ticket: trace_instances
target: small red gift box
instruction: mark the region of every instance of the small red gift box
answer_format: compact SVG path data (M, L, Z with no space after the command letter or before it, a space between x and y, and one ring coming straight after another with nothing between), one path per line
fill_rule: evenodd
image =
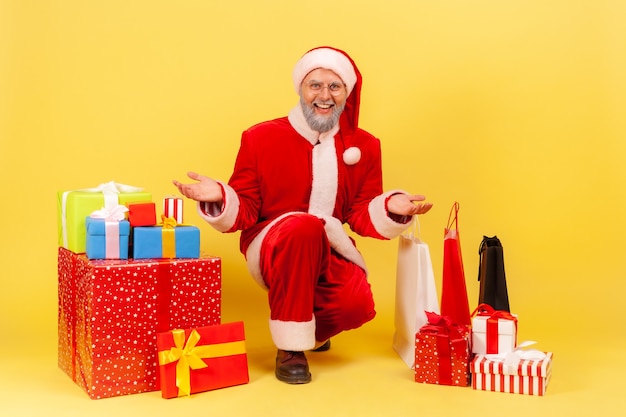
M156 207L154 202L142 202L140 203L132 203L127 205L128 209L128 219L132 227L141 226L152 226L156 225Z
M247 356L245 348L245 339L243 321L183 330L179 329L157 334L157 340L162 398L172 398L227 387L249 383Z
M506 311L496 310L488 304L480 304L472 315L472 352L476 354L495 354L511 352L515 349L517 341L517 316Z
M221 315L221 259L214 257L180 260L88 260L85 254L78 254L59 247L58 258L58 366L93 399L159 390L157 346L157 333L171 329L220 324Z
M472 380L472 389L479 390L540 396L544 395L551 377L552 369L552 352L539 352L539 355L524 356L525 351L521 351L515 360L511 361L507 359L505 355L476 355L471 364ZM504 356L499 358L496 356Z
M469 345L470 330L468 326L453 324L448 317L426 312L428 323L420 329L416 335L415 381L424 383L433 384L461 386L469 386L470 380L469 362L471 357Z

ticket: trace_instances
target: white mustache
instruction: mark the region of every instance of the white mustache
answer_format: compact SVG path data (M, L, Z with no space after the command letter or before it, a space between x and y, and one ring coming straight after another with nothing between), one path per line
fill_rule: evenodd
M331 100L323 101L317 100L312 103L315 105L326 105L330 106L334 105L334 102Z

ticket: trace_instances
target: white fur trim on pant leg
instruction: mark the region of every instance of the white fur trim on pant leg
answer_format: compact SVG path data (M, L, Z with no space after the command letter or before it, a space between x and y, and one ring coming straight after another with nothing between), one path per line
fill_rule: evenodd
M267 225L257 234L248 247L246 253L246 260L248 269L254 280L258 284L263 288L267 290L267 286L264 281L260 268L260 255L262 243L269 230L280 220L288 216L293 215L302 214L302 212L289 212L280 216L273 220Z
M372 222L377 232L388 239L394 238L400 235L410 224L399 223L389 218L385 203L386 199L391 195L400 193L403 194L408 194L404 191L400 190L392 190L376 197L369 203L368 211Z
M212 215L205 212L202 208L202 203L198 203L198 212L201 218L202 218L210 224L217 230L221 232L225 232L231 229L235 223L239 212L240 202L237 194L233 188L226 184L218 181L218 183L222 185L225 194L224 201L224 206L222 212L217 215Z
M306 351L314 348L316 343L315 334L316 325L314 315L311 320L306 322L285 321L269 319L269 324L271 335L274 343L278 349L293 351Z

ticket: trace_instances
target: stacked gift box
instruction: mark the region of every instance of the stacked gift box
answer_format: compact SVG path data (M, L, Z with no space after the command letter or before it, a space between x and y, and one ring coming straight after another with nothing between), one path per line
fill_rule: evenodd
M415 348L414 377L416 382L433 384L471 387L476 390L503 392L543 396L551 377L553 353L525 348L536 342L517 343L518 327L518 317L510 311L502 245L498 238L484 236L479 249L479 280L480 284L478 306L470 315L462 256L458 236L458 213L459 205L456 201L451 210L445 230L441 304L441 315L421 309L413 312L416 318L426 314L428 322L415 333ZM427 255L425 259L418 259L414 274L418 281L433 279L423 272L421 263L431 261ZM418 294L410 294L418 300L424 300L434 296L425 284Z
M470 364L470 370L472 374L472 388L477 390L492 391L540 396L544 396L551 374L553 353L524 348L536 342L529 342L517 343L517 333L518 320L517 315L501 310L496 310L488 304L480 304L475 311L472 318L472 351L474 356Z
M472 315L471 326L460 325L453 322L447 317L426 311L429 322L416 333L415 368L414 373L416 382L445 385L462 386L470 386L476 390L544 396L551 377L553 353L526 348L536 342L524 342L517 345L517 316L507 311L495 310L487 304L480 304Z
M58 259L58 364L92 399L159 390L165 398L249 382L244 344L243 323L221 324L221 258L200 255L199 228L182 223L182 198L165 198L159 224L152 195L138 188L111 182L98 187L58 193L59 242ZM171 347L173 352L185 352L181 355L170 354L167 362L160 361L165 347L159 346L162 339L175 332L175 342ZM172 384L180 380L179 374L187 375L186 383L192 387L173 394ZM174 374L163 373L159 368L173 366ZM231 367L231 375L227 376L221 370L225 366ZM207 349L211 351L210 355L202 352Z

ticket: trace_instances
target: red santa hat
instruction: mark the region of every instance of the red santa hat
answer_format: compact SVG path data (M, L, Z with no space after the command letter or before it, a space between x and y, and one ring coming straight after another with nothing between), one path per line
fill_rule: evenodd
M301 84L306 75L312 71L319 68L323 68L331 70L337 74L346 85L348 92L348 97L346 101L345 108L340 118L340 129L347 151L344 155L344 161L348 164L352 164L357 163L360 158L360 151L356 148L350 148L351 138L354 132L358 127L358 122L360 102L360 94L362 82L362 77L356 65L349 55L343 51L332 47L325 46L312 49L305 54L295 65L292 76L295 90L299 94Z

